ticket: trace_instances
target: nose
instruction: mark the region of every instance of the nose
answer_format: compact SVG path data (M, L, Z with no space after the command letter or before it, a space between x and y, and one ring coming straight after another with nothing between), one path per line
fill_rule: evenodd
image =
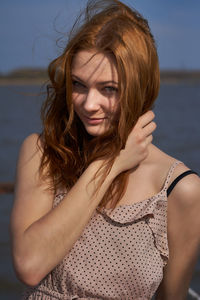
M98 108L99 110L101 103L101 99L100 101L101 96L99 92L98 91L94 89L90 89L89 91L88 89L88 92L85 96L84 102L83 104L85 111L89 112L93 112L98 111Z

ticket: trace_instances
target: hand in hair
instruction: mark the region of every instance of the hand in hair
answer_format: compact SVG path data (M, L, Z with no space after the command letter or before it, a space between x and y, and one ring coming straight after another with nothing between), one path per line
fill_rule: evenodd
M139 118L136 124L133 129L129 135L124 149L121 150L119 155L115 161L114 166L115 169L118 174L124 171L134 168L140 164L148 155L148 147L150 143L151 143L153 138L152 134L153 132L156 128L156 124L153 120L155 116L153 112L152 111L148 111Z

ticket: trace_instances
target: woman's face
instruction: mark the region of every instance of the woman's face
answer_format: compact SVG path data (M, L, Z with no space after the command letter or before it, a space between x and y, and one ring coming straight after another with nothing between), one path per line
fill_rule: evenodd
M107 131L110 126L118 116L119 112L118 76L116 66L111 56L100 53L96 54L96 51L80 51L75 56L72 63L72 84L73 86L72 99L75 111L79 117L88 133L93 136L98 136Z

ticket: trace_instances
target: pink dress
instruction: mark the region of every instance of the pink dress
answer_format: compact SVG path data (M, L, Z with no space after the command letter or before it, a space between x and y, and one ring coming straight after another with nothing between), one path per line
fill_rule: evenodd
M112 213L110 209L105 209L101 212L96 210L79 238L69 253L35 288L27 287L22 298L25 300L41 299L46 300L98 299L113 300L147 300L151 299L158 287L163 277L163 268L167 262L169 253L168 249L167 234L167 190L171 176L176 166L181 162L177 161L171 166L161 192L152 197L131 205L124 205L116 207ZM65 194L59 194L55 197L54 208L62 200Z

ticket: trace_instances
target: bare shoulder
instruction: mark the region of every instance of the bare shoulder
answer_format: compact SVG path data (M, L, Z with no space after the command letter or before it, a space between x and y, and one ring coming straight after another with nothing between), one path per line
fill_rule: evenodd
M170 195L170 199L172 197L177 199L176 202L183 202L182 204L184 205L184 201L188 202L187 201L188 198L192 199L200 197L200 179L198 175L194 174L189 174L181 179L176 185ZM178 159L171 156L162 151L158 148L154 146L152 146L152 161L154 161L154 165L156 166L156 177L159 178L161 185L165 181L170 169L173 164L179 161ZM171 183L180 175L189 170L191 169L182 162L179 162L175 167L172 174L171 175L170 180L168 184L170 186Z
M23 145L29 145L27 144L31 145L34 145L38 143L38 139L40 142L40 137L39 139L40 135L37 133L33 133L31 134L25 138L24 143L23 141Z
M34 133L26 137L21 146L20 151L20 156L25 156L25 158L31 157L37 154L37 155L41 155L42 153L42 144L41 139L39 135L40 134Z
M34 134L29 135L23 142L20 149L19 156L17 164L16 181L16 193L17 191L22 189L23 190L31 187L32 188L35 186L41 185L42 183L40 176L40 168L43 151L43 148L42 141L39 134L34 133Z
M169 201L172 198L173 201L175 201L174 205L177 205L180 209L187 208L195 209L200 208L200 179L198 175L194 174L189 174L181 179L176 185L173 190L169 197ZM178 166L173 177L175 177L175 178L186 171L190 169L189 168L183 164L183 165Z
M34 133L30 135L23 141L23 142L20 149L19 154L17 165L17 179L22 172L25 172L25 177L26 179L27 172L31 172L32 171L34 173L38 171L40 166L43 151L43 147L41 139L39 134Z

